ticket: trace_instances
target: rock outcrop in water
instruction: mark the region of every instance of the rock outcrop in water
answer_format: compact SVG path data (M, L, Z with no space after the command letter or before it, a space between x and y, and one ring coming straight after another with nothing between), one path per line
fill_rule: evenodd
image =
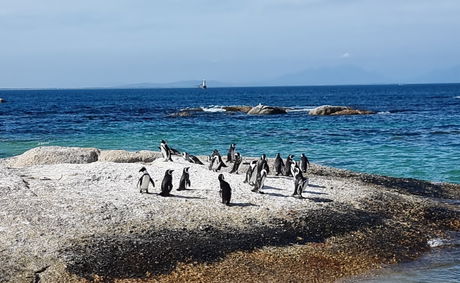
M309 111L310 116L311 115L360 115L375 114L375 112L366 110L360 110L345 106L338 106L324 105L313 109Z
M282 114L287 113L286 109L281 107L270 106L260 105L254 107L245 105L236 105L232 106L222 106L221 109L225 111L214 111L217 112L228 112L232 113L237 112L246 113L250 115L261 115ZM203 112L209 112L211 111L206 111L202 108L186 108L174 113L167 116L172 117L191 117L194 113Z
M130 153L126 151L49 147L32 150L15 158L25 164L58 162L91 163L26 166L20 169L5 167L0 160L0 259L0 282L74 282L91 281L110 282L120 279L172 282L196 281L205 282L245 282L252 281L303 282L308 281L331 282L338 278L384 264L411 259L428 249L427 240L445 231L460 231L460 213L457 206L439 198L457 200L460 196L460 186L358 173L310 164L309 183L302 199L292 197L292 178L267 178L263 195L250 192L250 186L243 183L244 175L228 174L230 167L222 169L233 190L231 206L222 205L218 192L217 173L209 171L206 166L192 164L175 155L170 163L158 158L149 164L115 163L124 160L133 161L136 156L155 156L150 152ZM159 183L166 169L172 169L176 186L184 167L189 167L193 188L179 192L175 190L170 198L159 197ZM141 195L136 187L138 179L137 173L142 166L146 166L158 186ZM87 156L98 153L98 159L112 162L95 162ZM243 172L254 158L246 157ZM269 159L269 166L273 166L273 159Z
M268 106L260 104L251 109L247 114L252 115L267 115L280 114L284 114L288 112L283 108L282 107Z
M0 98L0 103L3 103L7 101L2 98Z
M247 113L254 107L250 106L247 106L243 105L241 106L224 106L223 109L228 112L242 112Z

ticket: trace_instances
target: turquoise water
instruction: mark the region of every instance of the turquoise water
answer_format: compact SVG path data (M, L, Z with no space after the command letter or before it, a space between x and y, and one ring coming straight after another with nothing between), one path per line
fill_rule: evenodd
M412 85L309 87L274 87L187 89L101 89L59 90L0 90L0 97L8 102L0 104L0 158L19 154L31 148L42 145L88 146L106 149L157 150L160 139L165 139L175 148L197 154L208 154L215 148L225 152L230 143L237 143L237 149L244 156L266 154L273 157L278 151L284 156L305 152L312 161L326 165L358 171L394 176L460 183L460 84L445 85ZM255 105L259 103L293 108L288 114L269 116L249 116L245 114L219 112L221 105ZM324 104L345 105L376 111L377 115L330 117L314 117L307 114L308 109ZM187 107L202 107L207 111L195 113L192 117L171 118L167 116Z
M345 280L343 282L378 283L391 283L395 282L408 283L419 283L423 282L430 283L455 283L460 282L460 233L452 233L453 238L446 240L437 241L440 246L434 247L427 253L418 259L414 261L403 263L385 268L376 272L376 273Z

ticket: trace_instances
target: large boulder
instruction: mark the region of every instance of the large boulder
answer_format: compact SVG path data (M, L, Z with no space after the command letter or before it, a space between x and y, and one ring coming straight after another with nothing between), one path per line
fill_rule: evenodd
M23 167L37 165L52 164L71 163L76 164L89 163L97 161L101 150L94 148L66 147L54 146L46 146L44 147L40 147L34 148L12 159L9 166L14 167Z
M247 113L254 107L250 106L246 106L243 105L239 106L226 106L222 107L225 111L230 112L242 112Z
M324 105L313 109L309 111L310 116L311 115L360 115L369 114L373 114L376 112L371 111L354 109L350 107L344 106L338 106Z
M144 150L135 152L131 152L123 150L104 150L100 153L98 161L102 161L120 163L124 163L147 162L151 162L156 159L161 157L161 152L148 151Z
M268 106L260 104L251 109L247 114L252 115L265 115L280 114L284 114L288 112L285 109L285 108L280 107Z

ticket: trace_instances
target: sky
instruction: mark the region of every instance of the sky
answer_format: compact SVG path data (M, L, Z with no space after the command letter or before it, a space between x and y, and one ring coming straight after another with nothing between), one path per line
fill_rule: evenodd
M160 1L148 0L72 0L0 0L0 88L99 87L149 82L156 83L198 79L216 80L235 83L265 81L302 70L345 65L353 65L397 81L401 81L437 70L460 66L460 0L450 0L244 0L221 1L209 0Z

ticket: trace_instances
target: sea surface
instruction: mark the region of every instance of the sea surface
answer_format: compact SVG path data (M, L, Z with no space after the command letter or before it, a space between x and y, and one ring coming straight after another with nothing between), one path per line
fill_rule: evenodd
M271 157L280 152L284 158L290 154L306 153L311 161L330 166L364 172L437 181L460 183L460 84L443 85L326 86L322 87L272 87L185 89L132 89L0 90L0 95L6 102L0 104L0 158L16 155L37 146L51 145L97 147L102 149L157 150L161 139L165 139L172 147L195 154L209 154L215 148L225 153L231 143L235 143L243 156L257 156L264 153ZM229 105L255 105L259 104L292 107L288 114L268 116L251 116L241 113L226 113L219 107ZM376 111L377 115L322 117L308 115L308 110L324 104L349 106ZM186 107L201 107L206 111L196 113L190 117L168 117Z
M440 182L460 183L460 84L441 85L398 85L294 87L210 88L206 90L198 89L110 89L0 90L0 95L6 102L0 104L0 158L18 155L33 147L49 145L95 147L103 149L148 150L157 150L161 139L167 140L172 147L195 154L208 155L215 148L225 153L231 143L237 143L237 150L244 156L256 156L264 153L271 157L280 152L284 158L289 154L295 154L297 158L304 152L314 162L325 165L358 171L400 177L408 177ZM408 266L400 265L376 278L377 282L460 282L459 246L455 245L447 250L440 248ZM241 113L225 113L221 107L231 105L256 105L260 103L291 108L286 115L252 116ZM352 116L308 116L308 110L324 104L352 106L356 108L377 111L376 115ZM174 113L189 107L204 109L188 117L169 117Z

